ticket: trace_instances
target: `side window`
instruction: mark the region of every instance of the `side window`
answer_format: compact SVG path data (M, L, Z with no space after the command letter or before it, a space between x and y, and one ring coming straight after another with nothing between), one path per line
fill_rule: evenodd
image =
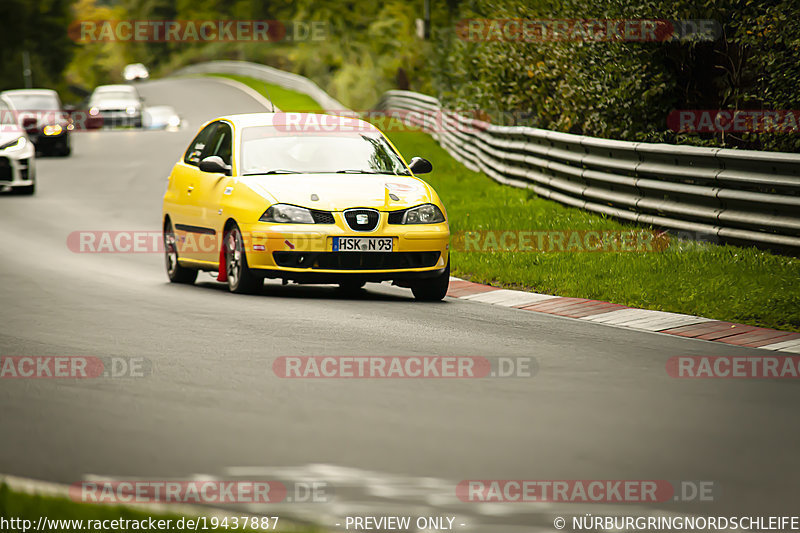
M217 122L213 122L202 129L192 141L185 154L184 161L185 163L197 166L202 158L202 155L208 144L209 139L219 123Z
M227 165L231 165L232 145L232 132L230 127L227 123L219 122L218 126L203 152L202 159L214 155L219 156Z

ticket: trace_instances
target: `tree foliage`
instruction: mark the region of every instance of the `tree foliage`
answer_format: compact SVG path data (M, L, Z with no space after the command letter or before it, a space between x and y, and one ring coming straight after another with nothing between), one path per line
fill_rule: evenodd
M0 4L0 20L3 21L0 33L0 90L24 87L25 83L23 75L23 52L28 51L34 87L64 88L62 74L71 60L75 46L66 32L73 16L71 9L73 0L3 0Z
M679 109L799 110L800 104L800 24L800 3L795 0L511 0L431 0L433 37L426 41L417 36L416 21L423 17L423 0L370 2L359 0L4 0L0 6L5 31L0 34L0 82L5 88L22 86L22 50L30 50L36 86L86 85L119 81L124 64L140 60L154 71L164 73L193 62L215 59L241 59L264 63L307 75L345 104L361 110L373 105L386 89L407 88L439 96L450 108L510 112L537 127L616 139L800 151L800 135L781 133L734 133L677 134L667 128L667 115ZM499 41L469 42L458 37L457 23L470 18L507 19L622 19L713 20L719 22L722 34L713 41L681 40L666 42L541 42ZM319 41L249 42L129 42L75 44L65 31L71 20L275 20L290 25L325 22L325 38Z

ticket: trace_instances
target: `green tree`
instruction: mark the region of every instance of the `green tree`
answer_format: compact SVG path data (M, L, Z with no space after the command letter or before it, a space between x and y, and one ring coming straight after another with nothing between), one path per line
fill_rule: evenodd
M72 19L71 7L74 0L4 0L0 5L0 18L3 22L3 30L0 34L0 89L20 88L25 86L23 75L23 51L29 52L34 87L42 87L64 89L62 74L73 56L75 44L68 35L68 27Z

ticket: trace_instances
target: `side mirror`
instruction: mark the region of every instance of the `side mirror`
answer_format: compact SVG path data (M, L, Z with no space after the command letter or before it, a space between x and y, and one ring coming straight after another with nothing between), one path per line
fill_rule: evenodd
M231 168L230 165L226 165L219 156L210 156L200 161L199 165L199 169L204 172L213 173L222 173L229 176Z
M431 172L433 169L432 164L427 160L423 158L419 157L413 157L409 164L409 167L414 174L423 174Z

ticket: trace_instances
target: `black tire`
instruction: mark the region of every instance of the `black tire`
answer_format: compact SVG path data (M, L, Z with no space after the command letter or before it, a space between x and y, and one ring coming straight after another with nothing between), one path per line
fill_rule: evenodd
M416 282L410 287L413 293L415 298L420 301L440 301L445 297L449 286L450 268L449 259L448 263L443 273L434 278L426 279Z
M348 292L355 292L364 287L367 281L355 279L353 280L349 280L339 283L339 287L341 291Z
M165 264L169 280L173 283L190 284L194 283L198 275L198 270L184 267L179 264L177 247L175 243L175 238L171 222L167 221L165 225L163 235L165 251Z
M229 290L234 293L241 294L253 294L258 292L262 289L264 280L262 277L254 275L247 262L246 253L244 247L244 241L237 225L234 223L228 229L225 234L224 241L225 263L228 281Z

